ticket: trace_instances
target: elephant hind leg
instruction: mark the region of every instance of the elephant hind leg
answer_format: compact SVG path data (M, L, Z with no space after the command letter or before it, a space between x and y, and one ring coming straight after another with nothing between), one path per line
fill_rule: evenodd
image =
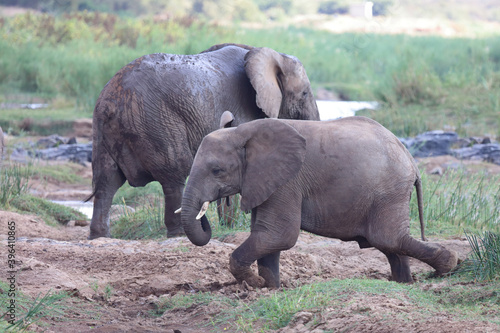
M407 261L406 256L410 256L428 264L436 270L437 275L442 275L448 273L457 265L458 257L456 251L450 251L440 244L428 242L423 242L414 238L409 235L404 235L398 243L398 246L382 246L378 243L375 247L384 252L390 261L393 279L399 282L410 282L411 278Z
M167 237L169 238L176 237L184 235L184 231L181 222L181 214L175 214L176 210L181 207L182 199L182 195L184 186L182 183L177 185L163 185L164 198L165 208L164 217L164 221L167 231Z
M458 254L454 251L450 251L440 244L428 242L423 242L415 239L408 235L405 235L402 241L401 251L410 256L420 260L428 264L435 269L437 274L440 275L446 274L456 267L458 260Z
M384 253L388 259L391 268L392 280L397 282L404 283L412 283L413 281L411 274L408 257L403 255L399 255L394 253Z

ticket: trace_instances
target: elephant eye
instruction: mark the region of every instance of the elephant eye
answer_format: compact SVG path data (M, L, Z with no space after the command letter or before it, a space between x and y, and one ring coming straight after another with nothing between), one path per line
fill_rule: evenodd
M215 176L221 175L220 174L223 170L220 168L217 167L212 169L212 174Z

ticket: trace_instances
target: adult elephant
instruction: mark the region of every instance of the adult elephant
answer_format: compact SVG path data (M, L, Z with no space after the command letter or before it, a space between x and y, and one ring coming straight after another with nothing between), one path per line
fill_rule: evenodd
M241 210L251 211L251 235L230 256L230 271L239 282L245 281L255 287L279 287L279 253L294 246L301 229L323 236L358 242L361 248L375 247L386 255L390 264L393 280L400 282L412 282L408 259L409 255L430 265L440 274L447 273L457 265L457 254L438 244L416 240L409 235L409 204L412 191L416 186L422 234L424 240L421 181L419 171L412 156L393 134L378 123L365 117L350 117L326 122L269 119L256 120L233 128L218 130L205 137L196 155L182 200L182 222L187 236L194 244L202 246L211 239L210 225L204 214L209 202L225 196L241 193ZM258 262L259 276L255 275L249 267L254 261Z
M168 238L184 234L179 215L174 215L174 210L180 206L184 185L192 164L194 156L203 137L212 131L218 129L221 115L225 110L232 110L235 118L231 120L235 126L254 119L270 117L319 120L319 114L305 69L296 57L280 53L268 48L256 48L239 44L219 44L197 55L151 54L137 59L121 69L106 85L97 100L93 116L93 149L92 153L93 189L94 206L89 238L110 237L109 224L109 213L113 196L126 180L134 187L143 186L152 181L157 181L162 185L165 201L165 222Z

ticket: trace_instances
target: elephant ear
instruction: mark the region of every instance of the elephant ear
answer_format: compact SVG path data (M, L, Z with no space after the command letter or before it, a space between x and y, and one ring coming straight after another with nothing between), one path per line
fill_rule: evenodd
M278 118L282 100L282 93L278 77L281 71L282 56L277 52L269 48L255 48L249 51L245 56L245 70L256 93L256 104L269 118Z
M232 127L232 123L234 120L234 115L229 111L224 111L222 115L221 114L219 129Z
M239 125L235 131L243 138L245 153L245 159L242 176L241 193L241 201L240 206L243 211L248 211L264 202L280 187L297 175L301 168L306 154L306 139L291 126L280 120L274 119L262 119Z

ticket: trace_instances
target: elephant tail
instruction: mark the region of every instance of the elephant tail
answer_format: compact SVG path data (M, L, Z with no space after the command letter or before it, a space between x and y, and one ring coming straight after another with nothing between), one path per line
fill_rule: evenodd
M95 195L96 193L95 187L93 184L94 189L90 195L83 200L83 202L87 202L91 200Z
M428 241L425 237L425 229L423 215L423 202L422 185L421 178L419 177L418 176L414 184L414 185L416 189L417 197L417 201L419 218L421 229L421 237L423 241Z

